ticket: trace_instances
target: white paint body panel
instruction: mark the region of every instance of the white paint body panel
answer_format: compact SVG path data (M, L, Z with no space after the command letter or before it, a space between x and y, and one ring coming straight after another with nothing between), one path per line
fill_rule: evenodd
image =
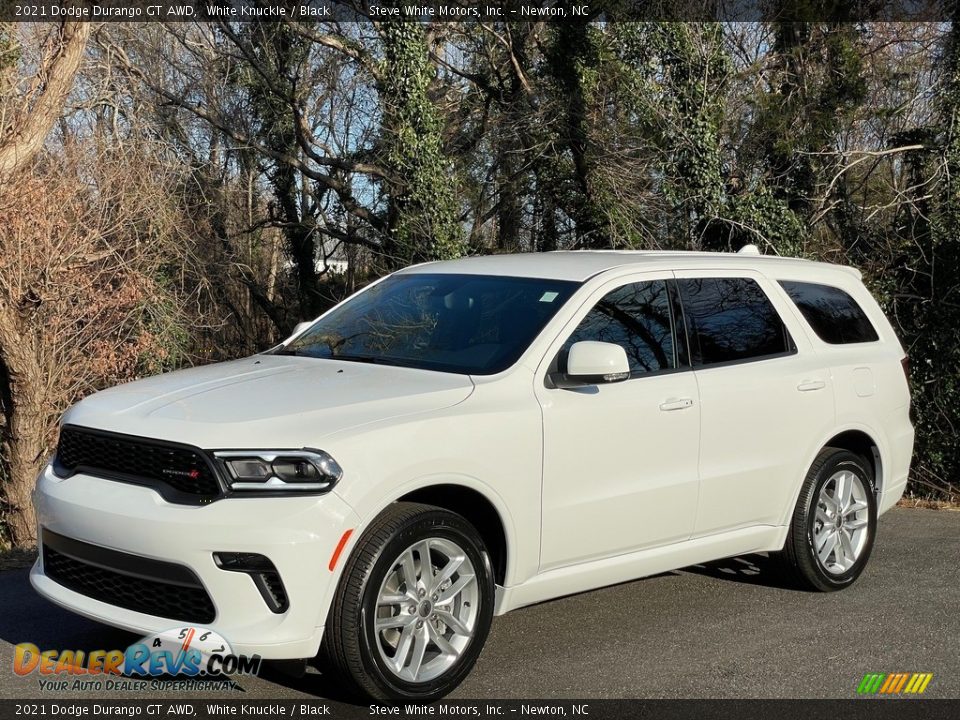
M274 658L314 655L344 561L330 571L326 565L345 530L354 530L343 552L347 557L366 527L386 506L413 491L440 484L459 485L480 492L499 514L507 543L505 569L498 592L497 613L539 601L731 555L780 549L803 477L819 450L841 431L860 430L876 444L880 512L892 506L904 491L913 444L908 391L900 363L903 352L886 319L851 269L798 260L719 254L591 252L475 258L408 268L402 273L477 273L576 280L583 284L511 368L495 376L471 376L308 358L266 355L154 377L94 394L67 412L64 422L213 449L319 448L331 454L344 469L344 477L328 495L296 498L229 498L201 507L168 504L154 490L78 474L63 481L46 468L38 479L35 499L40 525L63 535L108 548L187 565L202 579L218 610L214 627L239 650ZM586 389L550 388L546 375L559 347L601 295L626 282L697 275L751 277L758 281L782 317L797 345L797 354L744 364L659 374ZM880 342L831 347L817 338L779 285L778 278L825 283L845 289L864 308L881 337ZM268 611L247 575L220 571L211 558L216 550L259 552L273 559L290 593L290 609L279 616ZM30 576L38 591L58 604L100 621L144 633L167 629L177 623L117 608L71 592L45 576L39 562ZM661 405L689 399L678 411L662 411Z

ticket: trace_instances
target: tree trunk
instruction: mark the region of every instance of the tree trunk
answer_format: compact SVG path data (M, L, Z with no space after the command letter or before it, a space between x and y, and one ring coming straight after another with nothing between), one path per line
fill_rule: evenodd
M0 381L7 385L3 389L6 417L5 442L8 458L8 476L3 488L4 516L10 540L14 546L23 547L34 545L36 540L36 522L31 496L34 481L46 455L50 419L44 400L44 378L32 355L31 343L20 332L8 309L0 319L0 366L5 371L0 374Z
M36 76L36 81L43 87L43 91L32 103L32 107L6 127L0 128L4 137L0 144L0 179L8 178L18 170L28 164L41 148L48 133L60 114L64 103L73 85L74 77L81 62L92 24L88 22L66 21L60 27L58 44L41 65Z
M521 183L517 176L517 153L519 149L511 137L500 137L500 143L498 165L498 189L499 201L497 213L498 220L497 249L516 252L520 247L520 236L523 218L521 202Z
M456 195L457 179L452 173L453 164L448 156L444 142L444 119L429 91L436 72L430 60L430 48L426 32L418 23L384 23L377 28L384 47L383 76L378 86L382 106L381 133L383 140L379 151L390 178L386 186L388 193L388 233L385 243L385 264L392 269L419 262L450 259L463 255L466 250Z
M591 156L591 104L594 100L584 80L584 69L598 70L600 61L600 56L586 21L559 25L551 55L551 72L566 98L565 114L561 124L562 140L569 150L573 165L572 178L576 191L571 197L567 207L563 208L575 221L577 242L581 247L596 248L609 247L610 238L603 228L604 210L594 192L595 164Z
M13 545L17 547L36 545L36 520L31 495L37 474L41 468L47 451L47 424L42 402L36 397L23 398L22 393L27 392L14 382L13 394L18 398L10 418L9 467L9 476L5 490L7 528Z

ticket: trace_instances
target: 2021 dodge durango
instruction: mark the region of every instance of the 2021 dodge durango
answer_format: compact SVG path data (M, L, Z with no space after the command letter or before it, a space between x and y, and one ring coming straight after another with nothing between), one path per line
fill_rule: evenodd
M35 497L42 551L30 577L37 592L61 606L107 624L149 634L188 622L216 630L239 652L279 659L319 657L351 687L372 698L432 700L447 694L463 680L480 653L494 616L540 601L729 556L766 551L775 554L798 582L816 591L837 591L854 583L870 557L879 515L895 504L905 488L913 444L906 357L889 323L853 268L763 256L752 249L736 254L596 251L481 257L414 266L375 282L263 354L132 382L91 395L64 414L57 453L38 478Z

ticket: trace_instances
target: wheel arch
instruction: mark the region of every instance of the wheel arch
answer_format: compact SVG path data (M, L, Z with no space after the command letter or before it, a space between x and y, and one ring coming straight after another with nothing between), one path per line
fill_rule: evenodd
M517 570L518 540L512 517L504 500L488 485L472 476L455 474L432 474L390 488L388 492L371 504L364 503L367 507L356 530L357 538L388 506L398 502L417 502L436 506L461 515L476 528L490 553L497 586L505 586L511 583L511 574Z
M883 472L883 463L879 443L868 433L860 429L849 429L835 435L826 442L821 449L831 447L847 450L864 458L869 464L873 476L874 494L879 496L884 483Z
M421 487L397 498L396 502L417 502L436 506L457 514L465 518L479 533L491 557L496 585L504 586L507 577L508 545L506 528L500 513L488 497L478 490L455 483L439 483Z
M843 428L835 429L831 435L821 440L813 449L796 481L796 485L791 495L791 501L784 510L782 524L788 526L805 478L810 468L822 450L829 447L847 450L863 457L869 464L873 477L875 496L879 499L885 480L884 476L885 456L882 441L878 440L879 434L871 429L861 426L849 426Z

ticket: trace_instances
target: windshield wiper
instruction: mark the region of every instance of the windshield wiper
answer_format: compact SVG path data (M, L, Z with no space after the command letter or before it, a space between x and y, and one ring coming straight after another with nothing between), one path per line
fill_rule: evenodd
M340 360L350 362L355 362L369 364L394 365L398 365L398 361L393 361L389 359L375 356L345 354L327 355L315 355L302 350L282 349L274 352L273 354L278 355L305 357L328 360Z
M391 364L387 360L378 357L372 356L342 354L338 354L319 358L320 359L341 360L351 362L355 362L371 364Z

